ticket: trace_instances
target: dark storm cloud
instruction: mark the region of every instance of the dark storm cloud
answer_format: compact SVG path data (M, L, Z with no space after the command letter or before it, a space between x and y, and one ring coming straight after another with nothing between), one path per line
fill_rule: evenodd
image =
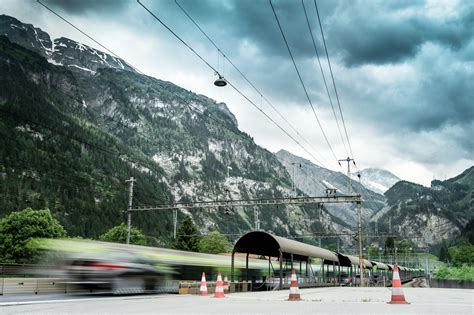
M381 64L401 62L415 56L423 44L427 42L435 42L455 50L458 49L473 37L474 21L474 5L470 2L465 1L459 9L459 15L440 21L434 17L424 15L425 8L417 3L406 3L406 6L400 6L394 9L391 3L376 2L356 3L349 5L340 6L333 17L329 17L328 36L333 42L333 51L339 52L347 66L355 66L365 64ZM408 9L417 13L407 14Z
M345 63L350 66L369 64L397 63L414 57L424 43L435 42L457 50L474 36L474 2L462 1L457 14L442 21L434 17L426 15L424 2L418 1L361 1L319 1L318 5L331 52L342 57ZM288 55L268 1L252 1L248 0L232 1L199 1L181 0L180 2L206 29L225 36L227 43L245 38L258 44L265 54L271 56L275 55L286 59ZM315 57L302 6L300 1L273 1L285 33L295 56L308 58ZM319 50L323 52L317 20L313 1L306 0L305 4L317 43ZM187 19L183 16L176 15L177 19ZM160 2L153 5L164 7Z
M367 82L371 86L365 93L353 88L355 82L360 81L362 73L356 72L358 77L349 78L345 70L336 77L337 84L348 84L340 89L343 105L348 115L353 114L359 120L370 119L371 123L376 124L381 132L396 132L402 130L415 133L435 130L448 126L464 126L468 131L473 118L473 104L474 94L472 65L465 59L472 58L472 49L466 48L473 41L474 17L474 6L468 2L462 2L453 15L439 20L424 11L425 3L420 1L390 2L336 2L318 1L329 48L334 64L338 63L338 56L348 66L396 64L403 61L415 67L419 80L409 87L398 81L387 87L377 81ZM234 1L227 5L216 6L214 1L201 2L181 0L182 5L197 19L214 38L234 58L245 73L249 73L275 99L300 102L303 106L309 106L297 77L270 7L267 1ZM315 56L300 1L274 1L274 5L313 100L321 109L330 110L329 104L318 67L314 62ZM266 60L256 68L253 64L239 64L237 45L242 39L246 39L258 46ZM320 54L324 55L316 20L313 1L305 1ZM431 44L441 48L433 53L428 49L422 50L425 44ZM462 140L461 145L468 147L472 142ZM424 56L416 58L422 51Z
M131 1L123 0L43 0L45 4L54 8L60 8L65 11L71 14L80 14L88 12L97 11L104 13L110 13L114 11L119 11L123 9Z

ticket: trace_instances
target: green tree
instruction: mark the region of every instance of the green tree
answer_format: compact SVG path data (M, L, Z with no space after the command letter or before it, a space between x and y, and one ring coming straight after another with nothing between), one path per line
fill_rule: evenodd
M120 243L125 243L127 234L127 226L123 223L110 229L105 233L98 238L102 241ZM146 237L141 230L132 226L130 234L130 244L139 245L147 245Z
M472 265L474 262L474 246L467 241L464 241L463 243L458 246L451 247L448 249L448 253L451 258L452 263L456 266L460 266L464 264L467 264Z
M450 253L449 253L447 245L445 240L444 239L441 245L439 256L439 260L443 262L447 262L451 260Z
M188 251L192 251L196 252L199 251L199 243L200 237L199 237L197 228L192 219L191 216L187 215L180 224L177 231L177 235L176 240L172 243L172 248L180 250Z
M205 236L200 240L199 245L199 251L203 253L208 253L212 254L225 253L232 251L232 246L225 235L223 235L218 231L214 231L210 234Z
M395 241L393 237L387 237L385 241L384 248L384 255L387 256L393 254L395 246Z
M372 258L370 259L374 259L374 260L381 256L381 253L378 247L376 246L371 245L368 250L369 256Z
M53 218L49 209L39 210L34 210L29 207L24 210L12 213L0 221L0 262L5 263L33 263L38 256L39 252L33 245L31 241L36 238L58 238L66 236L66 232L59 222Z
M327 249L331 251L335 251L333 252L337 251L337 244L335 243L331 243L325 246L326 248Z

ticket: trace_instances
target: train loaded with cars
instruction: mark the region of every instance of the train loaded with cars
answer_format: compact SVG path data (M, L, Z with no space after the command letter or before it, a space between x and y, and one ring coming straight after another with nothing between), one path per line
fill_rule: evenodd
M161 248L83 240L41 240L40 247L46 251L49 258L54 257L57 273L86 290L110 292L115 294L124 293L141 293L162 291L178 292L180 282L199 281L203 272L209 280L215 279L218 272L229 275L230 282L246 282L251 290L269 290L287 288L290 283L291 270L295 268L300 287L335 286L358 286L363 281L370 286L389 286L394 266L387 263L364 259L361 269L358 257L332 251L259 231L246 233L237 241L231 254L214 255ZM405 282L424 275L424 270L399 266L401 281Z

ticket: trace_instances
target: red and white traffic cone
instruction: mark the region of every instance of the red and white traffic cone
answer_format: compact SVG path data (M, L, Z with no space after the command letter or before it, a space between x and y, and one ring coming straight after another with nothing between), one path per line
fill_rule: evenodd
M386 303L391 304L411 304L407 302L406 302L401 284L401 282L400 278L397 264L394 265L394 266L392 282L392 292L391 301Z
M200 290L200 296L207 296L208 294L207 286L206 281L205 274L203 271L202 276Z
M229 289L228 278L227 274L224 275L224 280L223 284L224 294L228 294L229 293Z
M295 269L292 269L291 281L289 298L288 301L298 301L302 300L300 296L298 285L298 279L297 281L296 273Z
M224 292L223 284L221 274L222 273L218 272L218 275L216 283L216 287L215 291L214 298L223 298L225 297Z

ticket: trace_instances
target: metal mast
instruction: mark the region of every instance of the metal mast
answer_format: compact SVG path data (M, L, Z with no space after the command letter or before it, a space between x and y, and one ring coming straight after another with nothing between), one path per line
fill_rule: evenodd
M134 177L129 178L131 179L124 181L130 183L129 188L129 201L127 217L127 229L126 244L128 244L130 243L131 223L131 215L133 199L133 189L135 180Z
M352 192L351 178L350 165L351 160L355 166L355 160L351 158L348 157L345 159L338 160L338 162L347 162L347 169L348 185L348 189L349 193L347 194L351 194Z

